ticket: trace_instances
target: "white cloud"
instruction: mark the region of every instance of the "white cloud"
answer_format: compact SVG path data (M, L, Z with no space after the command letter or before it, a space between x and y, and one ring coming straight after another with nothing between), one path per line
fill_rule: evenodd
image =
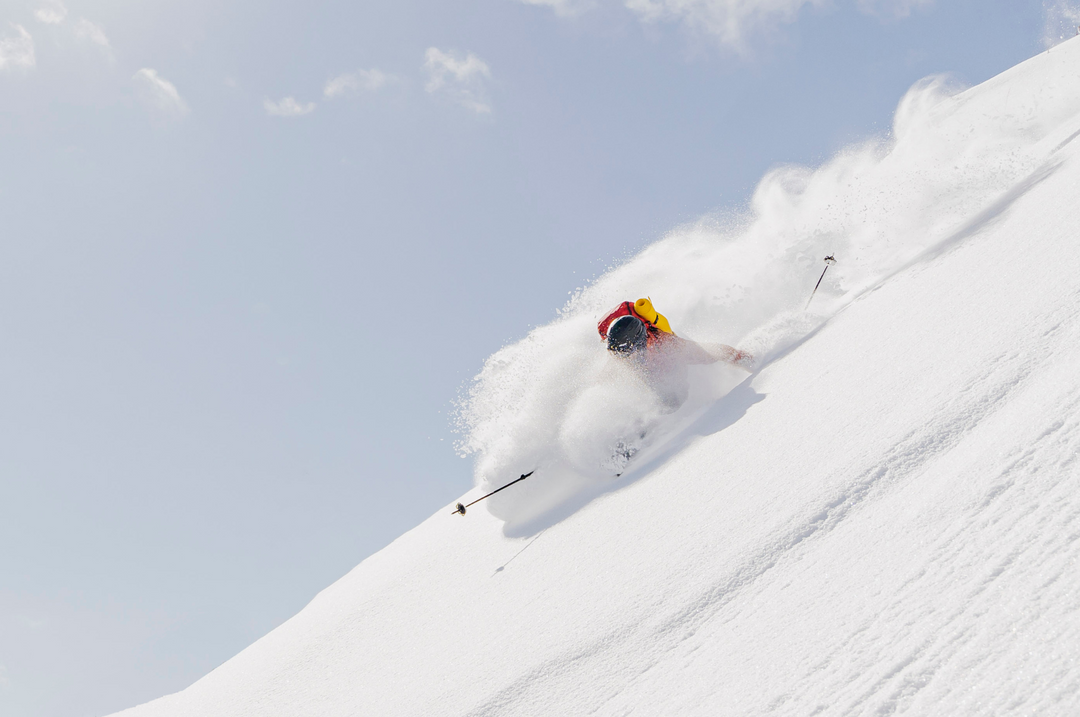
M554 11L556 15L565 17L574 16L579 14L594 7L596 3L591 0L518 0L526 4L551 7Z
M1067 0L1056 0L1051 3L1046 3L1045 8L1046 14L1042 39L1044 47L1049 48L1070 37L1080 34L1080 3Z
M324 96L328 99L342 95L346 93L361 90L375 91L384 86L395 78L376 69L366 70L360 69L352 73L345 73L327 81L324 87Z
M429 74L429 79L425 87L428 93L444 93L458 103L478 113L489 113L492 109L486 97L485 81L491 78L491 74L488 65L470 52L463 59L458 53L442 51L432 46L426 52L424 68Z
M644 23L677 22L693 30L714 36L724 45L741 52L748 49L750 39L755 35L775 29L779 25L794 22L804 7L824 8L836 5L835 0L622 0L623 4ZM914 9L932 5L935 0L848 0L864 12L875 15L899 18L908 16ZM517 0L522 3L552 7L556 14L565 16L577 14L594 6L594 0Z
M78 38L88 40L100 48L111 58L113 57L111 44L103 29L98 25L85 18L81 18L76 24L75 29L75 34Z
M188 114L190 109L173 84L159 75L155 70L148 68L142 68L133 77L138 89L140 98L149 111L160 119L179 119Z
M0 37L0 70L19 68L35 68L36 62L33 39L23 26L12 23L9 23L17 34Z
M303 105L297 102L292 96L281 99L277 103L265 98L263 105L268 114L273 116L290 117L302 116L310 113L314 111L316 107L314 102Z
M802 8L807 5L819 7L827 5L829 0L626 0L625 5L645 22L668 21L680 21L690 28L714 35L724 44L736 50L744 50L750 35L773 27L778 24L793 22Z
M773 30L780 25L794 22L804 7L821 8L835 7L837 0L621 0L622 4L644 23L677 22L692 30L716 37L721 43L738 52L747 52L752 37ZM933 6L935 0L842 0L847 4L855 5L861 12L887 18L905 18L918 8ZM556 15L573 16L597 6L597 0L517 0L521 3L552 8ZM1053 0L1060 6L1074 6L1079 0Z
M59 24L64 20L67 14L67 8L58 0L53 0L46 3L35 12L35 17L41 22L48 24Z

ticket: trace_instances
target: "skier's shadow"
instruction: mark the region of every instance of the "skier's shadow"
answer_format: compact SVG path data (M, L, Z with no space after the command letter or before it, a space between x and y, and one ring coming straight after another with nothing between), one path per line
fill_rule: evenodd
M752 376L750 376L710 408L680 434L680 438L686 436L686 441L695 437L702 437L718 433L741 419L752 406L766 399L766 394L758 393L751 385Z
M757 371L717 401L691 423L665 442L662 448L625 474L609 483L582 491L567 499L538 516L520 523L504 523L503 533L507 537L530 537L539 533L569 517L602 495L623 489L649 475L687 447L695 439L719 433L742 418L751 407L765 399L767 395L756 392L751 385Z

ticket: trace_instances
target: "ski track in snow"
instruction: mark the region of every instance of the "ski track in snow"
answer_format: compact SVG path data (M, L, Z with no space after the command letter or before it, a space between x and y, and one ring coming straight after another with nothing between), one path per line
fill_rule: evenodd
M305 610L187 690L125 713L131 717L341 715L934 715L1080 714L1080 242L1075 220L1080 204L1080 41L1070 41L968 91L946 98L941 82L919 84L900 104L893 141L849 149L818 170L782 168L764 178L746 217L682 228L580 293L556 322L490 358L464 412L480 490L527 470L546 450L555 454L534 477L463 517L441 511L321 593ZM632 377L610 370L592 332L597 312L647 293L689 337L749 345L767 359L748 379L720 369L698 373L698 401L675 416L660 417ZM647 408L623 417L623 427L643 420L667 435L619 482L600 477L576 431L601 439L612 419L601 403L625 390ZM832 250L842 262L827 275L813 312L800 313L806 274Z

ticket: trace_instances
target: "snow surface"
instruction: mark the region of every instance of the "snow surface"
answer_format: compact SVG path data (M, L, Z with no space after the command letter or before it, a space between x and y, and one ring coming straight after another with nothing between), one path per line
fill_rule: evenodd
M187 689L123 713L127 717L335 715L1080 714L1080 231L1080 42L1073 39L963 93L937 78L918 84L899 104L892 137L845 150L821 168L781 167L763 178L746 213L680 228L576 296L556 321L491 357L462 409L463 448L476 456L477 486L467 500L536 467L535 476L458 517L442 510L322 592L299 614ZM646 388L601 349L594 323L612 304L648 294L681 335L747 347L762 359L754 375L715 365L694 370L694 398L675 414L664 414ZM600 467L612 441L643 426L654 441L621 479ZM807 312L802 307L830 253L838 257Z

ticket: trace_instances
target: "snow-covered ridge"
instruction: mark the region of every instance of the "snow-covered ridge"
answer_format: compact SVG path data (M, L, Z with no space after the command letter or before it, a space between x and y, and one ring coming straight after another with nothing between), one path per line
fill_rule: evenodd
M846 150L820 169L780 168L762 179L746 215L681 228L576 296L559 320L491 357L464 412L481 491L537 466L536 476L461 517L442 510L319 595L301 613L186 690L124 713L140 717L175 715L281 715L1070 714L1080 711L1080 539L1080 238L1075 219L1080 203L1080 42L1069 41L975 88L952 94L939 79L919 84L900 102L892 138ZM605 370L593 323L604 308L648 294L682 334L746 346L766 356L763 369L746 379L718 367L698 374L698 396L666 453L620 481L590 473L590 441L607 440L621 416L668 422ZM828 253L838 255L809 314L800 311Z

